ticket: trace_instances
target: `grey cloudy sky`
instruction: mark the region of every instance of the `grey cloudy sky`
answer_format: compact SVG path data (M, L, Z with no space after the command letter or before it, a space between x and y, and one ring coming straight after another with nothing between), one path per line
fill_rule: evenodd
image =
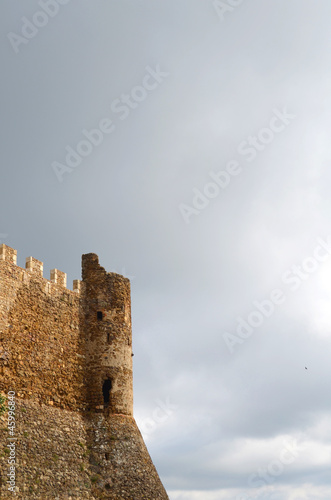
M329 0L223 0L120 0L57 0L13 0L1 3L0 79L2 164L0 207L0 239L18 250L18 265L31 255L44 261L45 275L55 267L68 273L69 283L80 276L80 254L95 251L106 269L132 277L135 415L171 500L329 500L331 496L331 407L330 390L331 368L331 249L330 191L331 143L328 137L331 123L331 5Z

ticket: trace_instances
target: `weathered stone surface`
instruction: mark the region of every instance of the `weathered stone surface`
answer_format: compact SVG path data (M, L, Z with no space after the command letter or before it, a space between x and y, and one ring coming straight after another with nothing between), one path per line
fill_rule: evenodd
M27 260L27 270L16 266L16 251L5 245L0 245L0 392L5 395L14 390L16 399L16 495L17 499L99 499L164 500L168 498L133 418L131 305L129 280L115 273L108 273L101 267L95 254L83 255L83 281L74 280L74 292L65 288L67 275L55 269L51 271L51 280L43 279L43 263L31 257ZM13 498L13 494L7 490L8 456L8 444L7 413L1 417L0 436L1 440L0 459L0 498Z

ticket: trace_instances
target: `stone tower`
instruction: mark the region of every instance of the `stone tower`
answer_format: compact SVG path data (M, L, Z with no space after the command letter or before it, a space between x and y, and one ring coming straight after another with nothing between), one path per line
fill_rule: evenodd
M87 349L86 356L88 382L87 387L89 409L96 411L105 411L110 414L119 414L133 416L132 358L132 343L130 285L129 280L120 275L113 273L107 273L99 264L97 254L88 254L82 256L82 275L85 288L83 311L85 315L86 341Z
M13 498L13 493L8 490L7 474L14 484L17 499L58 499L167 500L168 496L161 482L133 417L131 308L129 280L115 273L108 273L101 267L95 254L82 255L82 281L74 280L73 291L66 289L66 274L56 269L51 270L50 280L43 278L43 263L32 257L27 258L25 270L16 265L16 250L0 244L0 393L14 404L15 424L13 443L9 449L7 414L0 411L0 442L0 498ZM14 471L8 469L8 453L14 454Z

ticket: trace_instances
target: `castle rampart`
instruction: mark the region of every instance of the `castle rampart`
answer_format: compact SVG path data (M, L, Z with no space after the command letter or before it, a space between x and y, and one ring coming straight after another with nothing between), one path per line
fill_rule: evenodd
M17 252L8 246L0 245L0 393L5 394L14 390L17 400L17 498L62 499L74 498L126 500L164 500L168 498L147 451L133 417L131 303L129 280L118 274L106 272L99 264L96 254L85 254L82 259L82 281L74 280L73 291L66 288L66 274L56 269L51 270L49 281L43 277L43 263L32 257L26 258L26 270L17 266ZM13 498L6 489L6 454L0 456L0 497ZM0 434L3 451L6 446L6 430L2 427Z
M7 361L0 363L1 389L7 391L14 386L22 399L28 397L44 403L73 410L86 408L86 400L84 383L85 369L85 339L81 327L81 298L79 293L68 290L65 286L65 273L55 270L51 271L51 280L43 279L43 263L31 257L27 258L25 270L16 265L16 251L3 244L0 249L2 257L0 261L0 331L1 351L7 353Z

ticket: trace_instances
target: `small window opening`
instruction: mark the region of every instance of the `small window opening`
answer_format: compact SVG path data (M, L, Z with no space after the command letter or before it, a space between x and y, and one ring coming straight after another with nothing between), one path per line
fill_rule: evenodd
M105 459L108 460L109 460L109 454L107 451L105 454Z
M105 486L106 491L107 490L110 490L111 488L110 484L108 482Z
M110 343L111 339L111 335L109 331L107 334L107 342Z
M97 311L97 318L98 320L102 320L103 319L103 315L102 311Z
M110 393L112 386L111 380L109 379L108 379L104 381L102 389L104 402L104 407L107 408L108 408L110 400Z

